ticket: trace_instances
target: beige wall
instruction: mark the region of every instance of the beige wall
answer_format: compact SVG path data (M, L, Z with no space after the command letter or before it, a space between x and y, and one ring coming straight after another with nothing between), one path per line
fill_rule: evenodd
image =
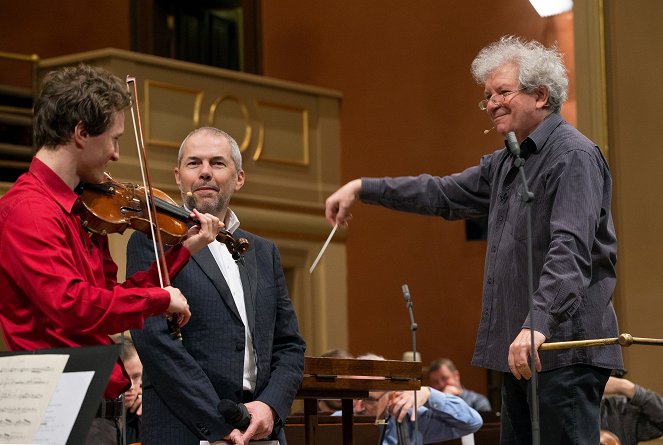
M661 290L663 286L660 255L663 250L662 209L655 203L663 182L659 171L663 156L657 140L660 123L658 109L663 97L657 86L663 75L663 61L660 44L663 34L660 24L663 17L663 3L656 0L639 0L626 3L618 0L586 0L575 5L578 102L578 124L580 129L607 149L613 177L613 213L619 244L617 288L613 299L620 323L620 330L641 337L663 338ZM663 394L660 370L663 365L663 351L659 346L634 346L624 349L625 366L629 372L627 378ZM663 443L663 438L653 442Z
M641 0L627 3L615 0L587 0L575 7L578 97L578 126L607 150L613 176L613 214L619 242L618 281L614 301L620 323L620 330L641 337L663 338L661 290L663 286L660 255L663 250L662 209L655 204L663 180L659 171L663 155L657 144L657 131L659 127L658 105L663 99L663 94L656 87L663 74L660 44L663 34L659 24L663 16L663 3L655 0ZM663 351L659 346L635 346L624 349L625 367L629 370L628 378L663 394L659 371L663 365Z
M618 289L616 300L619 310L621 330L641 337L663 337L663 208L658 202L663 188L663 151L660 140L661 117L660 108L663 103L663 92L659 87L663 78L663 57L661 53L663 38L663 2L656 0L634 0L627 2L607 0L605 6L608 122L611 166L614 177L614 195L615 217L619 240ZM663 382L659 374L663 366L663 347L634 346L625 350L626 366L632 379L663 393Z

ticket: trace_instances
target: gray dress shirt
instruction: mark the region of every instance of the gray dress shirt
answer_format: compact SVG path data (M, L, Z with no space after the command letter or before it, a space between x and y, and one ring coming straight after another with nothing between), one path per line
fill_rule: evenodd
M469 406L477 411L482 412L491 412L491 405L487 397L474 391L463 388L463 392L458 396L463 399Z
M446 177L421 176L377 179L363 178L360 200L394 209L438 216L451 220L488 216L488 230L481 317L472 364L508 373L508 348L521 329L532 327L545 335L548 341L565 341L618 336L617 320L611 301L616 279L615 267L617 246L611 213L611 175L599 148L556 114L552 113L521 144L529 189L535 195L531 205L532 215L534 290L533 322L528 316L526 205L522 200L523 184L509 152L503 148L481 158L479 165ZM607 368L623 368L620 346L616 345L540 352L543 371L573 364L586 364Z

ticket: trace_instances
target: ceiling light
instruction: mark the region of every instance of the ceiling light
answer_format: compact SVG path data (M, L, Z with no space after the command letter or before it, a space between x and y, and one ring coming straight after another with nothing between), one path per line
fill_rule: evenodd
M537 12L541 17L546 17L558 14L569 11L573 8L573 0L530 0L530 2Z

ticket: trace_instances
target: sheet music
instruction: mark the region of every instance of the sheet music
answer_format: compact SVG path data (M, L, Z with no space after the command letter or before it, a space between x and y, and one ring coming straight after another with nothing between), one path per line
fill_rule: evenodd
M12 444L23 443L32 443L66 364L69 356L57 354L43 354L39 355L20 355L0 357L0 442Z
M44 415L38 431L34 439L34 444L59 445L65 445L70 434L81 407L89 386L94 375L94 371L82 371L80 372L70 372L62 373L54 393Z

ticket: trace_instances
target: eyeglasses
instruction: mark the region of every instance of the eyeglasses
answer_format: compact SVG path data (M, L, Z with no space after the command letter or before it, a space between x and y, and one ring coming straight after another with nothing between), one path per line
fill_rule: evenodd
M495 106L500 106L506 101L507 97L522 91L526 89L526 86L517 90L511 91L507 91L500 93L493 94L490 98L482 99L478 104L480 110L485 111L487 108L489 102L492 102ZM501 95L501 100L499 99Z

